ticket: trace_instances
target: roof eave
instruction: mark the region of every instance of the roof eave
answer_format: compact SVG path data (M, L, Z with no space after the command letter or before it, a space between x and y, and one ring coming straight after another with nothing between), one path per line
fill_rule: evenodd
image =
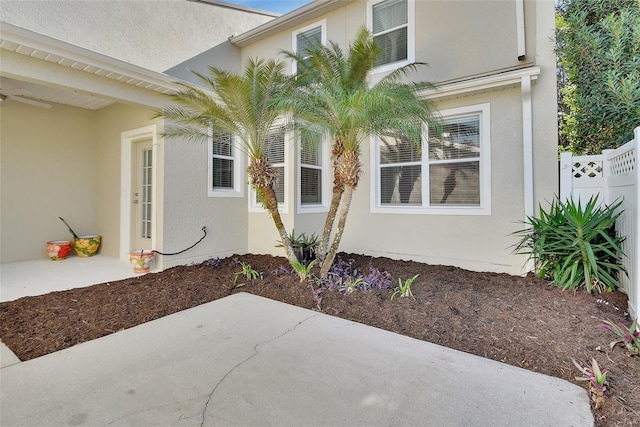
M293 27L303 22L320 16L332 10L353 2L358 0L317 0L281 16L239 35L230 37L229 41L233 44L239 47L244 47L254 42L270 35Z

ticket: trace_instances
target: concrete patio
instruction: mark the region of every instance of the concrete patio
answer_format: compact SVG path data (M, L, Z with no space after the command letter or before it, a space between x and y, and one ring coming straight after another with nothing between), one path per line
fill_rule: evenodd
M0 370L0 426L124 425L196 425L346 426L365 425L499 426L593 426L593 418L585 390L569 382L301 308L241 293L36 359L5 365L5 352L1 355L4 368ZM113 259L70 259L60 263L30 264L62 273L64 286L86 286L90 275L96 283L134 275L129 265ZM1 266L3 300L23 288L25 295L37 292L28 281L45 280L50 274L22 269L26 282L19 284L17 270L11 265ZM40 292L56 290L52 280L50 285L38 284ZM70 276L86 267L83 280ZM6 276L13 280L5 288ZM113 270L105 267L112 261Z

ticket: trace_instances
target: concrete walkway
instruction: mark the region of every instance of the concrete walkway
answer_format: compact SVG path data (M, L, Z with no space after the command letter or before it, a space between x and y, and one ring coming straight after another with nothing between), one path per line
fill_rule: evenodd
M237 294L30 361L14 364L0 370L0 426L49 426L203 426L371 426L375 425L442 426L593 426L593 420L585 390L565 381L341 319L247 294Z
M48 258L18 262L0 264L0 301L10 301L26 296L32 296L41 295L55 291L60 291L123 279L136 276L130 264L107 256L98 255L88 258L80 258L71 253L68 258L58 261L53 261Z

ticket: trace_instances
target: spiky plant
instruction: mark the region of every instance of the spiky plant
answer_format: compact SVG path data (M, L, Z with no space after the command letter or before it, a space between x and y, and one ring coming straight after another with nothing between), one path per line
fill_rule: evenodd
M334 183L331 203L320 242L318 254L322 261L321 276L326 277L336 254L342 236L352 197L362 174L360 158L360 145L371 136L392 133L405 135L419 144L423 126L437 127L436 113L431 101L419 98L418 93L432 86L427 82L405 84L401 79L422 64L411 64L400 68L373 85L369 83L368 78L376 63L376 59L380 52L368 30L362 27L346 52L334 41L325 46L316 40L310 40L304 52L283 52L287 57L297 62L297 88L287 100L287 104L293 111L299 128L314 134L328 136L332 141L332 159L334 171ZM329 247L329 242L336 220L338 216L334 239Z
M249 182L255 190L259 199L270 214L279 233L287 258L291 261L295 261L296 257L289 237L283 224L278 208L277 197L274 190L274 183L277 177L266 154L269 134L277 128L280 120L287 115L286 106L279 101L290 92L291 80L284 75L284 63L274 60L249 59L241 75L214 67L208 67L209 74L194 72L202 86L183 84L183 90L168 96L174 101L174 106L169 107L158 113L156 117L168 119L170 123L165 132L165 137L183 137L190 140L205 141L210 137L211 130L215 129L227 132L235 136L241 149L249 158L248 174Z

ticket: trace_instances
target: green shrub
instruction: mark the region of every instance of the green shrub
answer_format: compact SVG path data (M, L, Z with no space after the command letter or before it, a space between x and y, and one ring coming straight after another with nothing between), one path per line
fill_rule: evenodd
M539 218L529 217L526 222L529 227L514 233L522 238L515 246L515 252L530 255L529 259L533 259L538 277L552 279L552 283L565 289L572 289L584 286L589 293L606 291L614 291L619 287L618 274L627 272L621 264L624 254L621 247L624 237L616 237L615 221L621 215L620 202L610 206L598 207L597 196L589 199L583 209L580 200L577 204L572 200L564 202L556 200L552 202L548 212L539 207Z

